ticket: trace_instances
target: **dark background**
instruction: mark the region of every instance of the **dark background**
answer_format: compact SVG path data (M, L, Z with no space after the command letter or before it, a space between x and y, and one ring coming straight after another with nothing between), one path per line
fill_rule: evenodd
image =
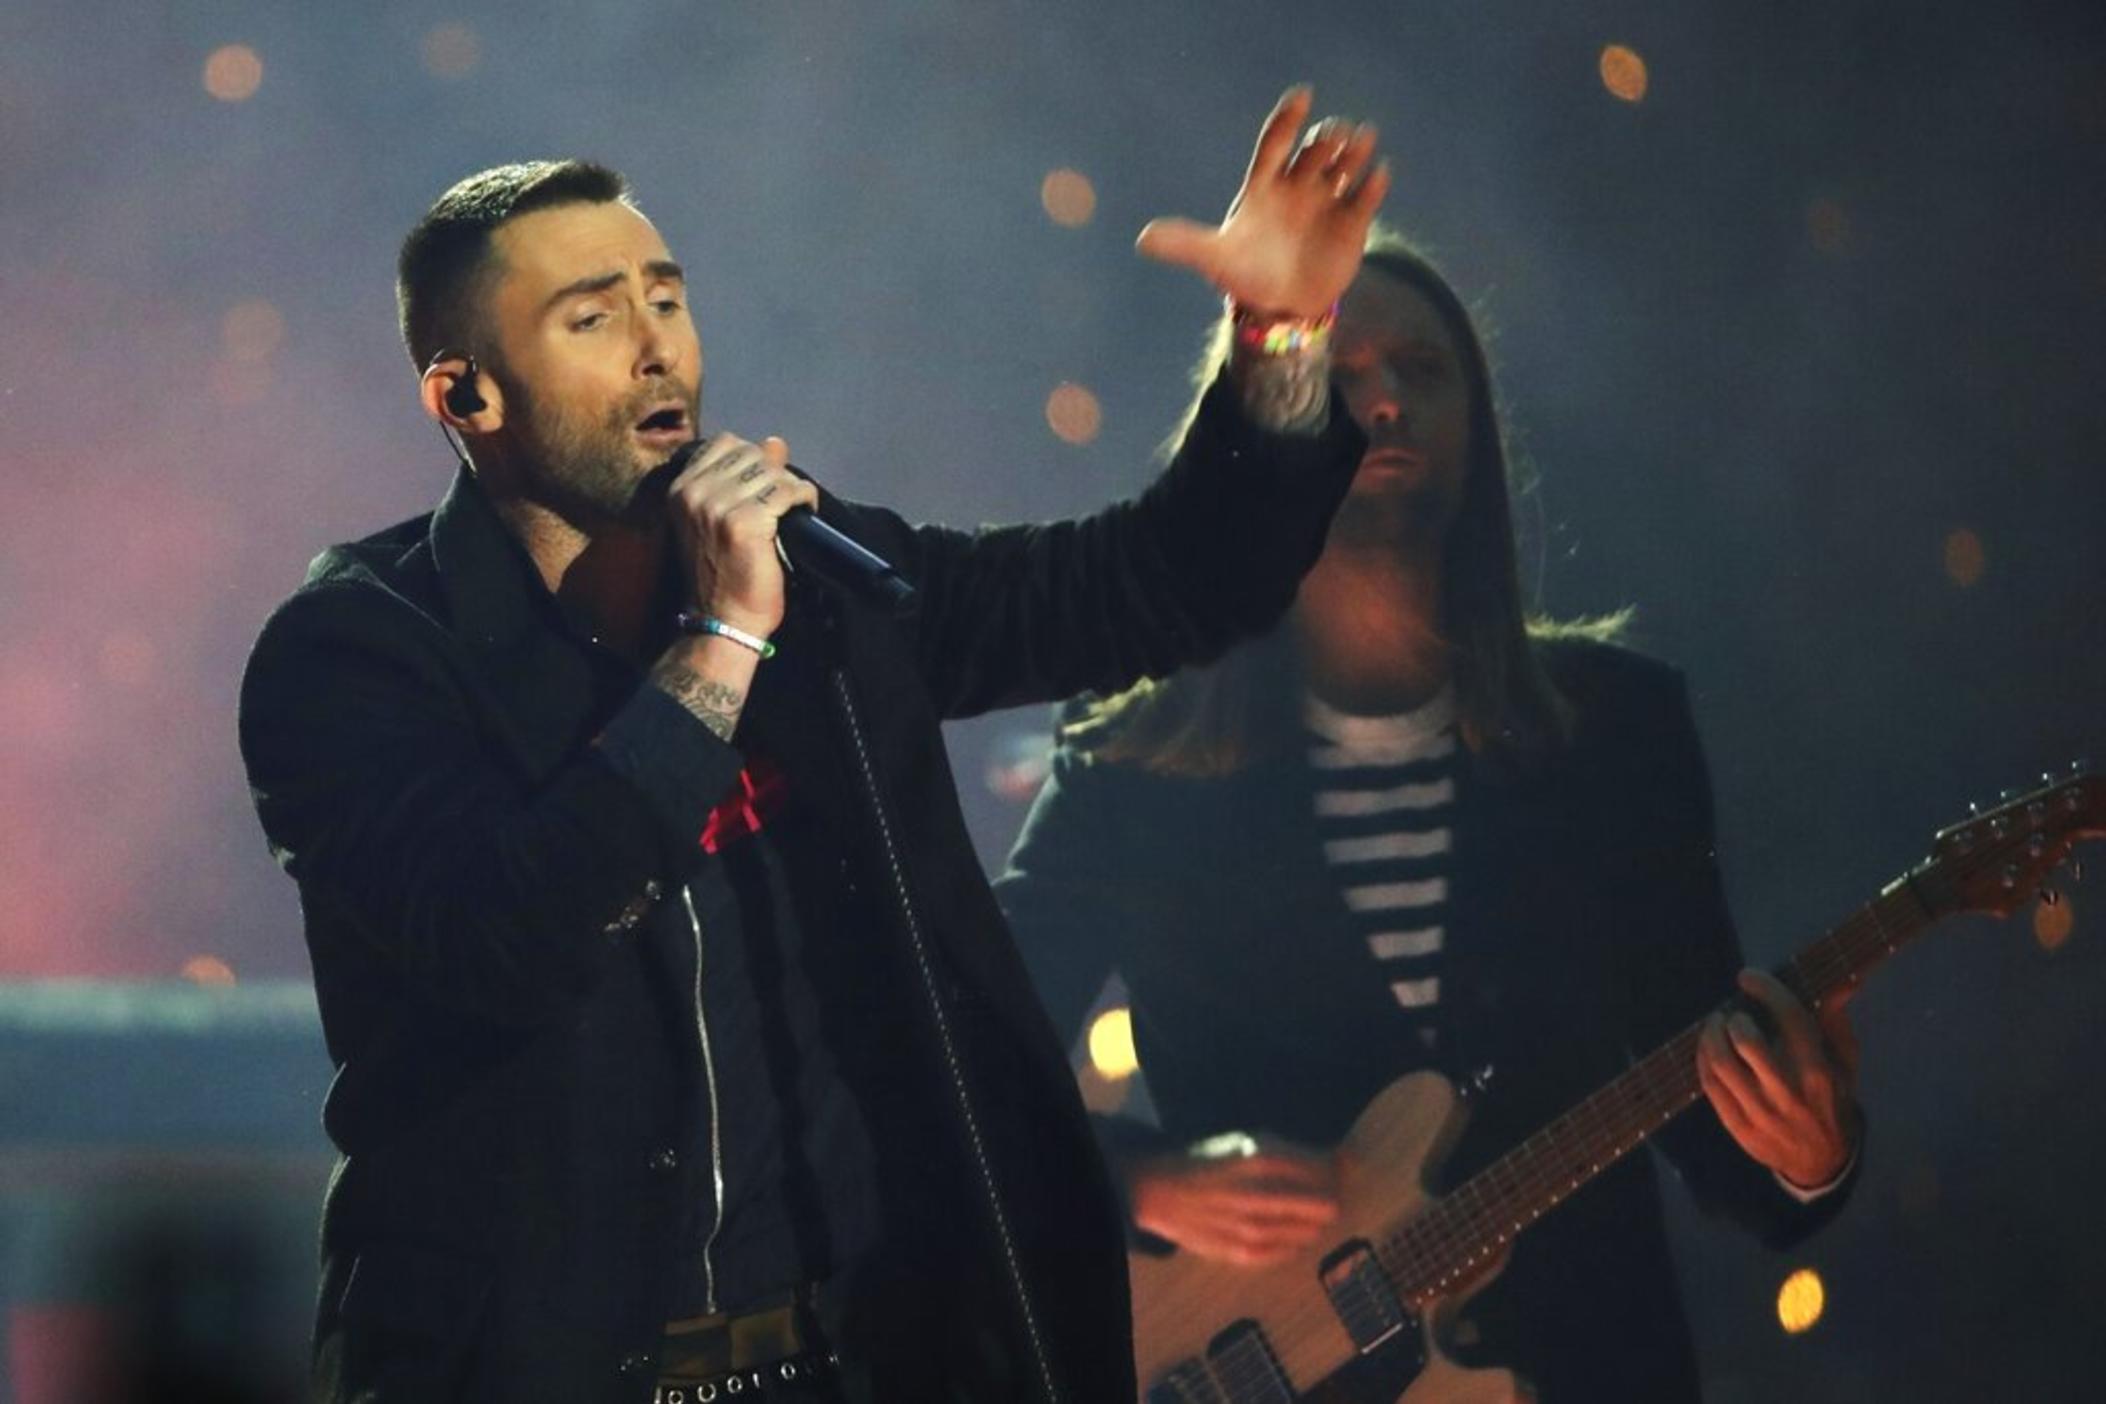
M263 852L233 746L233 690L253 633L319 547L429 508L451 472L396 338L390 289L395 241L458 176L509 158L580 153L622 166L691 275L716 425L789 437L796 459L841 491L956 524L1075 512L1137 487L1178 411L1212 300L1202 283L1129 252L1146 217L1219 214L1264 111L1289 80L1313 80L1321 107L1378 120L1399 176L1386 215L1435 251L1493 332L1507 414L1540 487L1521 511L1539 603L1554 614L1637 606L1636 640L1688 669L1715 772L1725 866L1751 957L1777 961L1868 898L1976 800L2106 746L2098 536L2106 523L2106 7L2048 5L1418 0L1414 3L764 3L132 6L21 0L0 13L0 978L0 1291L15 1303L10 1359L50 1344L29 1311L115 1292L58 1224L110 1224L179 1157L198 1183L295 1205L259 1230L251 1260L303 1265L326 1066L297 1006L306 972L293 890ZM1857 1205L1789 1262L1674 1212L1714 1401L2092 1397L2105 1238L2092 1207L2106 1164L2096 1076L2106 1050L2103 896L2075 887L2073 933L2051 950L2032 921L1954 920L1875 978L1857 1005L1874 1139ZM953 753L990 863L1013 834L1045 721L1032 713L957 727ZM1799 1264L1825 1275L1828 1316L1805 1336L1777 1329L1776 1284ZM1095 395L1102 431L1078 445L1049 432L1046 397L1065 381ZM207 59L231 43L261 57L261 83L240 102L207 93ZM1095 214L1076 228L1049 219L1039 186L1057 168L1088 178ZM1642 101L1613 97L1597 69L1605 44L1629 45L1648 68ZM286 1350L277 1323L251 1335L256 1354Z

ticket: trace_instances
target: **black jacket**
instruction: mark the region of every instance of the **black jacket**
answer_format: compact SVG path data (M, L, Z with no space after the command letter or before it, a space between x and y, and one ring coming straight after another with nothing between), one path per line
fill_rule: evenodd
M1170 779L1064 748L997 889L1056 1026L1073 1032L1114 967L1129 985L1135 1042L1162 1130L1107 1118L1100 1130L1113 1145L1183 1144L1234 1128L1317 1144L1337 1142L1378 1089L1426 1061L1352 927L1316 831L1304 745L1297 738L1229 779ZM1679 676L1624 649L1570 642L1548 648L1545 660L1579 716L1574 744L1530 772L1492 768L1463 751L1457 788L1443 985L1447 1071L1492 1074L1449 1166L1451 1183L1517 1143L1730 994L1741 959L1717 872L1707 775ZM1674 1283L1652 1162L1642 1155L1630 1158L1524 1233L1503 1278L1477 1301L1488 1361L1520 1367L1551 1401L1695 1401L1696 1364ZM1658 1137L1700 1201L1781 1244L1809 1233L1842 1205L1843 1188L1803 1206L1735 1146L1707 1107L1697 1107Z
M297 882L335 1076L324 1119L341 1155L324 1211L315 1386L324 1400L641 1401L649 1396L681 1211L674 1149L695 1143L697 950L681 901L705 818L740 769L740 755L650 686L599 716L586 660L472 478L463 474L436 512L323 554L264 628L243 681L240 739L258 812L275 854ZM1338 404L1320 437L1259 432L1218 384L1171 466L1142 496L1077 522L954 533L828 498L821 513L893 560L920 589L920 611L904 621L792 600L802 670L764 664L746 711L802 743L772 755L837 837L823 868L789 852L798 883L833 885L878 914L911 1006L858 1026L867 1086L891 1088L915 1134L879 1137L890 1246L834 1290L855 1394L887 1398L1035 1398L1093 1401L1132 1397L1118 1219L1059 1042L1040 1010L967 839L937 722L1122 681L1216 653L1284 611L1358 462L1362 439ZM924 987L941 997L945 1047L935 1036Z

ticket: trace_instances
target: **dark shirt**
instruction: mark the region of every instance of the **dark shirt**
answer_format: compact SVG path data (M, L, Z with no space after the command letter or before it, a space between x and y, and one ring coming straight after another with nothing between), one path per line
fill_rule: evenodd
M795 890L784 854L816 855L820 870L847 869L841 846L812 806L798 806L780 769L769 760L769 711L749 707L733 740L747 757L746 780L718 808L701 841L720 861L700 865L673 906L681 919L649 923L649 940L700 942L700 1001L708 1049L691 1082L694 1133L685 1151L674 1153L686 1205L669 1320L744 1309L800 1284L818 1282L877 1246L880 1218L868 1124L838 1065L822 1008L828 985L871 993L884 987L888 965L873 958L871 916L839 886ZM592 671L597 718L609 720L646 680L643 670L591 639L581 618L550 599L521 558L522 586L549 605L559 630ZM813 631L790 624L777 637L784 650L767 662L767 689L818 686ZM792 744L775 726L775 747Z

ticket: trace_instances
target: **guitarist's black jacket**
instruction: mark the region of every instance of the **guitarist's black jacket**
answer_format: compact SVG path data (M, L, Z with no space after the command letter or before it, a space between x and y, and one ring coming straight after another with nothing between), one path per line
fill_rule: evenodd
M1427 1061L1353 927L1316 831L1304 740L1298 733L1227 778L1177 778L1098 760L1087 745L1063 746L997 890L1054 1020L1072 1035L1114 968L1129 987L1135 1043L1162 1129L1100 1117L1100 1135L1116 1150L1187 1143L1234 1128L1323 1145L1339 1141L1377 1090ZM1569 640L1537 647L1578 718L1572 743L1528 769L1460 753L1441 995L1448 1026L1438 1072L1492 1072L1445 1177L1453 1183L1519 1142L1731 994L1742 961L1716 864L1708 777L1680 676L1666 666L1615 646ZM1696 1363L1670 1260L1653 1160L1643 1153L1627 1159L1521 1235L1506 1272L1473 1306L1484 1344L1461 1355L1520 1369L1549 1401L1696 1401ZM1656 1138L1705 1209L1730 1215L1778 1247L1808 1234L1840 1208L1849 1185L1802 1205L1735 1145L1701 1103Z
M821 513L895 563L920 590L919 612L901 620L798 592L775 660L762 663L733 746L651 686L609 689L471 475L462 474L436 512L324 554L264 628L243 682L240 735L254 800L275 854L298 883L325 1033L337 1070L324 1121L341 1154L324 1209L314 1395L333 1404L452 1399L640 1404L652 1397L657 1352L682 1269L681 1234L710 1196L711 1087L770 1076L762 1062L711 1066L703 1023L707 944L688 898L711 860L697 841L741 770L747 726L764 722L801 826L778 842L791 894L829 897L838 927L799 916L824 1038L870 1123L884 1242L820 1293L856 1399L1130 1399L1132 1367L1120 1220L1059 1040L1039 1007L968 838L938 729L941 719L1103 687L1218 652L1278 618L1316 554L1365 444L1339 402L1320 436L1269 435L1247 422L1232 390L1217 384L1166 472L1141 496L1080 521L969 532L910 526L891 513L823 497Z

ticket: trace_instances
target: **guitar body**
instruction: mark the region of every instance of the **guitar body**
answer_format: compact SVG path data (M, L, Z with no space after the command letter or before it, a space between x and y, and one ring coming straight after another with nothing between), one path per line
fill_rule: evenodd
M1510 1371L1463 1369L1442 1350L1464 1304L1497 1273L1512 1238L1639 1145L1702 1095L1695 1068L1699 1020L1440 1200L1426 1188L1460 1135L1464 1111L1453 1088L1436 1074L1410 1074L1390 1084L1368 1105L1340 1148L1340 1218L1329 1236L1288 1262L1257 1270L1208 1262L1187 1254L1130 1257L1138 1377L1149 1404L1486 1404L1530 1397ZM1887 885L1876 899L1775 973L1813 1010L1855 991L1866 972L1942 915L1969 910L2007 917L2037 892L2052 901L2042 882L2080 840L2106 837L2106 779L2078 769L2072 777L2018 797L1936 834L1934 855ZM1422 1300L1416 1313L1398 1302L1397 1274L1405 1290Z
M1436 1074L1419 1073L1395 1080L1367 1106L1340 1147L1340 1218L1329 1235L1293 1259L1265 1268L1238 1267L1179 1253L1163 1257L1136 1254L1129 1256L1138 1372L1144 1396L1183 1400L1272 1401L1341 1393L1356 1400L1368 1397L1363 1390L1319 1389L1364 1359L1323 1287L1323 1269L1340 1244L1384 1238L1437 1203L1425 1186L1460 1134L1466 1115L1453 1086ZM1444 1354L1441 1346L1463 1304L1497 1274L1495 1260L1471 1286L1439 1302L1378 1351L1395 1364L1379 1373L1409 1380L1401 1395L1385 1390L1381 1404L1500 1404L1529 1397L1511 1371L1463 1369ZM1239 1326L1240 1343L1202 1367L1215 1393L1178 1385L1230 1327ZM1258 1362L1268 1354L1274 1369Z

